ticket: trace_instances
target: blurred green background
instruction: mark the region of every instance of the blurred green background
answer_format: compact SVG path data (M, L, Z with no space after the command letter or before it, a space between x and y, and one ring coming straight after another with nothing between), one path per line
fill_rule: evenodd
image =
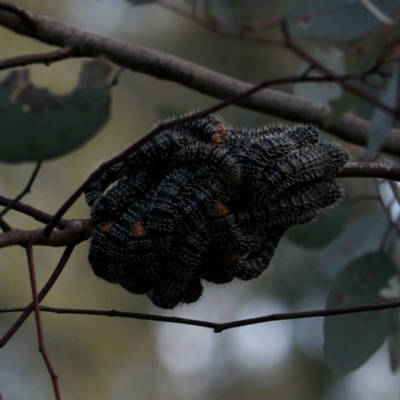
M161 399L212 399L341 400L398 399L400 394L400 380L390 372L387 353L381 349L360 369L344 378L334 376L323 362L322 318L276 322L235 329L217 334L208 329L173 324L88 316L42 314L47 349L57 374L64 399ZM88 243L79 244L61 276L43 304L58 307L103 309L169 315L221 322L276 313L324 308L330 279L316 267L320 252L303 250L284 238L268 271L259 280L217 287L209 285L200 303L171 311L156 309L146 297L133 295L96 277L92 272L87 260ZM177 15L155 5L132 7L122 0L21 0L14 3L89 31L161 50L245 81L256 83L269 77L295 75L301 64L290 54L281 50L222 38ZM86 145L66 156L44 163L32 192L23 201L52 214L99 163L125 148L161 119L216 104L215 100L172 83L160 81L148 76L126 71L113 91L112 118L104 129ZM54 399L51 382L38 348L34 318L30 318L0 353L0 391L3 400ZM20 247L2 249L0 264L0 308L26 305L31 297L25 254ZM30 67L33 82L57 93L68 93L75 85L82 60L70 60L52 65ZM1 59L24 54L51 51L50 47L0 28ZM2 165L0 169L0 193L12 198L23 188L35 164ZM220 114L232 125L251 128L278 121L267 116L230 106ZM62 253L62 249L34 247L38 285L45 283ZM40 224L11 211L6 218L14 227L33 229ZM67 214L66 218L88 218L89 211L82 197ZM262 17L273 15L279 2L254 1L254 9L263 9ZM5 333L18 314L1 314L0 319L1 334ZM278 88L291 91L290 86ZM353 155L360 150L352 148Z

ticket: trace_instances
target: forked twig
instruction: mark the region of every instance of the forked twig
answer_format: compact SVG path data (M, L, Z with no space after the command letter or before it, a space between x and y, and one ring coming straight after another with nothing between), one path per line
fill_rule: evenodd
M18 196L0 213L0 218L4 216L10 209L12 209L15 204L20 200L28 193L30 193L33 183L37 176L42 164L42 161L38 161L34 170L26 186Z
M38 297L36 279L34 263L33 250L32 244L31 243L26 246L26 251L29 270L30 281L32 292L34 312L35 316L38 339L39 345L39 351L42 355L51 378L56 399L61 400L60 390L58 384L58 378L52 365L46 349L45 344L41 320L40 316L39 301Z
M58 264L47 282L43 288L39 293L37 297L39 304L43 299L48 293L58 278L66 264L75 246L74 245L70 245L66 247L66 248ZM23 311L22 315L18 319L0 340L0 348L4 347L10 339L16 332L34 310L34 304L32 301Z

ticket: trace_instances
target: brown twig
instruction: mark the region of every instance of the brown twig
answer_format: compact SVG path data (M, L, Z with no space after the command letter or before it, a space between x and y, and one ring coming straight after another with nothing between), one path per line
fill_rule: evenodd
M4 231L2 232L7 232L12 230L12 228L0 215L0 228Z
M34 54L19 56L0 61L0 70L36 64L44 64L48 66L52 63L74 57L79 57L75 47L70 46L65 47L48 53Z
M17 229L10 230L0 235L0 248L16 245L25 246L29 243L33 245L39 245L57 247L62 247L68 245L76 245L90 238L92 226L91 225L91 220L69 220L66 224L63 230L54 231L48 236L44 236L42 229L38 229L29 231Z
M282 33L285 39L285 44L286 48L290 50L297 55L302 59L308 62L317 69L324 73L328 77L332 78L344 89L348 91L365 100L371 104L385 111L389 114L395 117L400 117L400 110L395 109L380 101L380 100L361 89L348 83L340 77L331 71L321 63L310 55L300 47L295 44L290 37L288 29L286 20L282 19L280 24Z
M396 181L400 182L400 166L395 164L389 163L381 163L359 162L348 162L339 172L336 177L353 177L378 178Z
M43 288L37 296L39 304L48 293L58 278L70 257L75 246L73 245L68 245L65 250L57 266ZM26 307L21 310L22 314L18 319L13 325L0 340L0 348L4 347L10 339L16 332L34 310L34 303L32 302Z
M53 367L45 346L45 344L41 320L40 315L39 303L37 289L35 270L34 264L33 249L32 245L30 242L26 247L26 251L29 271L30 281L32 291L33 303L36 324L39 346L39 352L41 353L51 378L53 386L54 393L57 400L61 400L60 390L58 384L58 377Z
M0 205L4 206L24 214L42 223L46 224L54 217L50 214L46 213L31 206L20 202L16 202L12 199L10 199L0 195ZM56 226L61 229L64 228L68 221L63 219L62 218Z
M20 200L28 193L30 193L34 180L35 180L40 169L42 164L42 161L38 161L34 170L32 173L30 178L26 186L18 196L4 209L2 211L0 214L0 218L4 216L9 210L13 208L16 203Z
M246 326L275 321L321 317L329 317L331 316L380 310L400 307L400 301L345 308L341 308L325 310L317 310L300 312L277 314L273 314L256 318L246 319L224 323L219 323L176 317L137 313L125 312L113 310L108 311L104 310L77 309L61 308L43 306L39 307L41 311L62 314L88 315L97 316L116 317L136 319L189 325L213 329L215 333L219 333L225 330ZM25 309L21 307L15 308L0 309L0 313L18 312Z

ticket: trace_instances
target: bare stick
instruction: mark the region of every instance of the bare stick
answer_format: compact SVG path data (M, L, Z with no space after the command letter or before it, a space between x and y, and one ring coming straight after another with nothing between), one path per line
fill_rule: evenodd
M383 110L387 113L397 118L400 118L400 110L395 109L382 102L377 98L371 95L365 91L359 88L348 83L332 72L321 63L311 56L301 48L295 44L291 39L288 32L286 21L282 20L281 25L282 31L286 40L285 44L288 49L292 51L304 60L308 62L316 68L321 71L329 77L331 77L346 90L365 100L371 104Z
M61 314L88 315L97 316L116 317L164 322L196 326L213 329L216 334L225 330L268 322L319 317L327 317L352 313L356 313L381 310L400 307L400 301L391 302L361 306L323 310L324 309L309 311L277 314L273 314L256 318L246 319L224 323L217 323L199 320L148 314L126 312L113 310L102 310L80 309L61 308L41 306L40 311ZM14 308L0 309L0 313L20 312L25 309L23 307Z
M12 228L0 215L0 228L4 231L2 232L7 232L12 230Z
M39 304L43 299L48 293L58 278L66 264L75 246L74 245L70 245L66 247L66 248L58 264L47 282L43 288L37 296ZM34 309L34 304L32 301L27 307L23 309L23 313L13 325L0 340L0 348L4 347L10 339L17 331L20 327L27 319Z
M45 224L49 222L53 216L50 214L44 212L24 203L16 202L12 199L10 199L0 195L0 205L4 206L24 214L31 217L36 220ZM56 227L64 228L68 220L61 219Z
M39 352L41 353L51 378L56 399L61 400L60 390L58 384L58 377L53 367L45 346L43 331L40 315L39 303L37 289L34 261L32 244L29 243L26 248L27 259L28 263L30 280L31 285L35 318L38 338L39 346Z
M26 55L15 57L0 61L0 70L3 70L11 68L30 65L35 64L44 64L48 66L52 63L74 57L78 57L76 48L69 46L47 53Z
M69 245L76 245L90 238L92 227L91 220L87 219L87 220L69 220L63 230L55 231L48 236L43 236L43 229L38 229L29 231L17 229L10 230L0 235L0 248L16 245L26 246L29 242L33 245L40 245L56 247L63 247Z
M30 193L33 183L41 167L42 163L42 161L38 161L34 170L26 186L18 196L0 213L0 218L4 216L11 208L28 193Z
M338 172L337 177L358 177L378 178L396 181L400 181L400 166L395 164L389 163L381 163L359 162L349 162Z

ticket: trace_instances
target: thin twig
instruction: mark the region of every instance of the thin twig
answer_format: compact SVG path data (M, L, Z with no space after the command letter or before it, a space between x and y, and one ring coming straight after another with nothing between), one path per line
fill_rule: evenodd
M61 314L88 315L96 316L117 317L135 319L181 324L208 328L213 329L216 334L225 330L268 322L319 317L329 317L331 316L380 310L400 307L400 301L391 302L361 306L323 310L324 309L301 312L275 314L254 318L228 322L226 323L217 323L199 320L175 317L118 311L114 310L102 310L80 309L61 308L41 306L40 311ZM0 313L7 313L24 311L22 306L17 308L12 308L0 309Z
M57 400L61 400L60 390L58 384L58 377L53 367L45 346L44 336L42 326L40 315L39 303L37 289L35 270L34 264L33 249L32 245L33 244L29 243L26 248L27 259L28 263L29 271L30 281L32 292L34 311L37 331L39 346L39 352L41 353L51 378L53 386L54 393Z
M32 186L42 165L42 161L38 161L34 170L26 186L18 196L0 213L0 218L4 216L9 210L13 208L14 205L18 202L28 193L30 193L31 189Z
M287 22L283 19L280 24L282 33L285 39L285 44L286 48L290 50L297 55L302 59L308 62L317 69L323 72L327 77L331 77L344 89L356 95L356 96L365 100L371 104L383 110L389 114L395 117L400 117L400 110L395 109L380 101L379 99L363 90L346 82L346 81L342 79L331 71L321 63L310 55L300 47L295 44L291 39L287 26Z
M24 203L16 202L12 199L10 199L0 195L0 205L4 206L24 214L42 223L46 224L52 219L52 215L44 212ZM61 229L65 227L68 221L67 220L61 219L58 224L57 227Z
M112 87L118 85L120 76L121 76L126 69L122 67L121 67L117 69L117 70L110 81L109 87L111 88Z
M70 220L64 228L63 230L57 230L53 232L48 236L43 236L43 229L28 230L13 229L2 234L0 234L0 248L16 245L25 246L29 243L33 245L39 245L57 247L63 247L67 245L76 245L90 238L92 229L92 223L90 219L82 220Z
M2 232L7 232L12 230L12 228L0 215L0 228L4 231Z
M37 296L39 304L48 293L58 278L70 257L75 245L69 245L65 249L61 258L58 264L47 282L43 288ZM34 310L34 303L32 302L26 307L22 309L23 313L13 325L0 340L0 348L4 347L10 339L13 336Z
M0 70L3 70L11 68L25 66L35 64L44 64L48 66L52 63L74 57L78 55L76 48L71 46L66 46L66 47L47 53L38 54L34 54L19 56L0 61Z

